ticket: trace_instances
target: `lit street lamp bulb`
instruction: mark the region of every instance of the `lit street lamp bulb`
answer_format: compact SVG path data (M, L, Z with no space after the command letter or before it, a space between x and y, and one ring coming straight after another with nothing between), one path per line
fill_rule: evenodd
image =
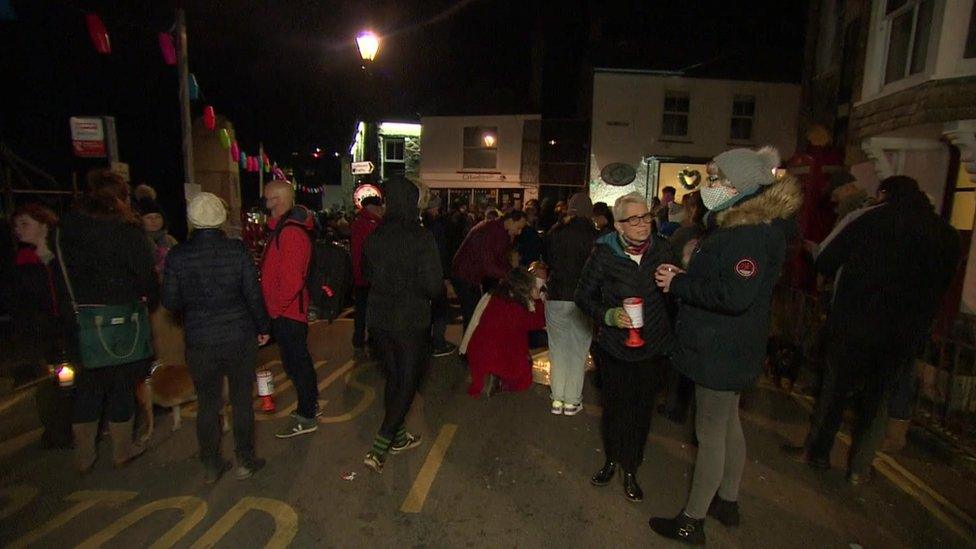
M364 61L373 61L379 48L379 39L372 31L367 31L359 34L357 38L357 43L361 56Z
M496 139L494 135L490 134L484 134L483 139L484 145L489 148L493 148L496 143Z

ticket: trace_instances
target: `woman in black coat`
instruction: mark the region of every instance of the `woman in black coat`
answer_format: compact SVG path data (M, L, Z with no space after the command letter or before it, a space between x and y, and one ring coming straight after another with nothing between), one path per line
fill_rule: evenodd
M658 266L675 260L665 239L651 233L653 218L642 195L632 193L617 199L613 209L616 232L600 237L583 269L575 297L576 304L600 326L597 341L603 392L602 432L606 458L603 468L590 479L594 485L601 486L609 483L619 463L624 472L625 496L632 501L641 501L643 493L636 479L637 469L641 463L650 426L651 410L661 372L661 360L672 347L672 332L663 294L655 287L653 275ZM634 347L627 345L632 322L622 307L626 298L643 299L643 324L639 331L644 344Z

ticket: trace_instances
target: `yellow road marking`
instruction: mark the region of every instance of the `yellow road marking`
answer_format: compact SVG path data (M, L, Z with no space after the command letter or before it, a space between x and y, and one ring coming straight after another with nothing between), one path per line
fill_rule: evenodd
M138 493L127 491L93 491L85 490L75 492L66 497L66 501L76 501L76 505L69 508L28 533L8 546L11 549L31 546L36 542L62 526L83 512L100 503L120 504L135 498Z
M317 419L321 424L329 424L349 421L361 414L371 405L376 398L376 392L374 388L358 381L357 376L365 368L359 368L347 374L345 380L348 386L358 389L364 393L364 397L359 403L346 413L334 416L322 416Z
M75 549L95 549L102 546L124 530L158 511L173 509L182 511L184 515L180 521L151 545L149 549L162 549L172 547L201 521L207 513L207 504L199 498L192 496L180 496L161 499L144 505L115 521L110 525L78 545Z
M441 429L421 469L400 509L403 513L419 513L422 509L434 480L442 463L447 450L457 430L457 424L446 424Z
M246 496L239 501L192 545L190 549L208 549L212 547L230 531L244 516L249 510L258 510L269 514L273 519L275 524L274 533L265 546L268 549L277 549L287 547L298 532L298 516L292 507L283 502L274 499Z

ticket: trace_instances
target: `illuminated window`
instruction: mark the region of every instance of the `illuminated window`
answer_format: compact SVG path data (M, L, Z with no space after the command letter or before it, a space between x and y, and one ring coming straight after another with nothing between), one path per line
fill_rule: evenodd
M667 137L688 137L688 122L690 107L690 97L687 92L667 91L665 96L662 123L662 136Z
M751 141L755 111L755 96L734 95L733 102L730 130L730 138L735 141Z
M962 162L960 164L958 174L951 196L951 204L950 221L953 227L959 230L972 230L974 226L974 217L976 217L976 185L971 180Z
M885 24L888 32L884 82L886 84L900 80L908 76L922 72L925 68L932 22L934 0L887 0L885 11Z
M497 154L498 136L497 127L476 126L472 127L465 127L463 131L463 169L484 170L494 170L497 166Z

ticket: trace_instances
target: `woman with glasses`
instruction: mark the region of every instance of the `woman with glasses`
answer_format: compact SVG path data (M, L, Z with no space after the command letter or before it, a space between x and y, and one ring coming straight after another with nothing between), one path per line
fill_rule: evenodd
M653 214L641 194L633 193L617 198L612 211L616 231L600 237L584 267L575 296L575 303L600 326L595 347L601 366L603 404L602 431L606 460L604 467L591 478L592 485L603 486L610 482L618 467L622 467L625 496L631 501L640 501L644 495L636 479L637 469L641 463L650 425L651 412L664 356L672 347L672 332L663 294L654 284L654 272L660 265L674 262L674 256L666 240L652 233ZM631 317L624 309L624 300L637 297L643 303L638 308L642 318Z

